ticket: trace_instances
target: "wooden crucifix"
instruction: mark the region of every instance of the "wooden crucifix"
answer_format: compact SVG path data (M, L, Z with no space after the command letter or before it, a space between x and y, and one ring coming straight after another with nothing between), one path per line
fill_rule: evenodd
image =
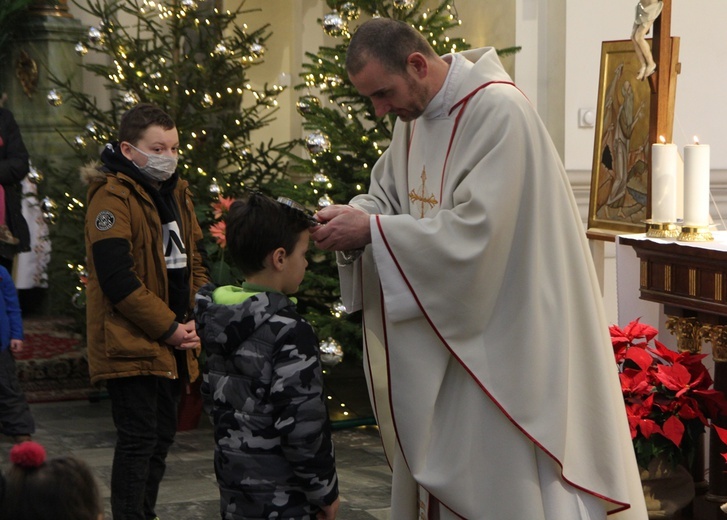
M655 72L648 77L651 92L650 103L649 143L659 143L662 135L667 142L673 142L674 105L676 90L676 80L681 68L677 59L679 52L679 37L671 38L671 22L672 0L663 0L662 14L654 21L652 39L652 54L657 66ZM652 192L651 160L649 162L648 194ZM651 197L647 197L647 214L651 217Z

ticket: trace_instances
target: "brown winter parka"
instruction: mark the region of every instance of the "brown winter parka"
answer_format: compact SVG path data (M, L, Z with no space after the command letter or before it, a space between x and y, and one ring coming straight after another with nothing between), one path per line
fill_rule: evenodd
M88 271L87 294L87 335L89 368L92 384L113 378L143 375L153 375L174 379L179 378L173 348L161 340L169 331L175 321L175 314L168 306L168 285L161 220L151 197L140 183L124 173L108 173L95 168L85 168L82 175L89 184L85 231ZM132 258L132 272L141 284L114 305L101 289L94 265L93 243L110 238L128 240L128 253ZM197 246L203 236L196 217L188 183L180 178L174 192L181 219L183 239L187 249L190 294L189 299L190 316L196 291L208 281L207 272ZM200 352L198 348L186 351L187 367L190 381L195 381L200 374L197 359Z

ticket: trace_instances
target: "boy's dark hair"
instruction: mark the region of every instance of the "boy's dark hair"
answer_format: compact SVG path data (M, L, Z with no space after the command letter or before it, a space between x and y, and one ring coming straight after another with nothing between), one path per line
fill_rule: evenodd
M38 467L26 468L13 464L6 474L4 495L0 512L0 517L4 519L21 520L97 520L103 509L97 485L90 469L86 463L74 457L64 456L48 460Z
M246 200L235 201L231 206L226 218L226 234L227 246L233 260L240 268L246 277L263 270L265 257L276 249L282 247L288 255L292 253L299 239L300 233L312 226L309 216L302 211L276 201L258 192L252 192Z
M148 127L155 125L159 126L166 130L170 130L176 126L172 117L160 108L154 105L147 103L141 103L130 109L122 115L119 128L119 142L124 141L136 145Z
M430 58L438 56L424 36L406 22L384 17L370 19L359 26L350 41L346 53L345 66L348 74L355 75L359 73L371 59L377 60L390 72L394 74L405 74L407 70L407 59L413 52L418 52Z

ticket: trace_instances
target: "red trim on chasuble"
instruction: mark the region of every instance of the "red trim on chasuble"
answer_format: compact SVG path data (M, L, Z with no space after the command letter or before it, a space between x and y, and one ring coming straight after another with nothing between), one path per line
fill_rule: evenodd
M392 415L392 420L396 433L396 426L393 417L393 408L391 400L390 367L388 349L387 331L385 318L383 289L379 283L380 297L380 305L383 337L382 339L384 347L386 351L387 367L387 390L389 405ZM371 386L371 394L372 404L377 420L379 415L378 411L376 391L372 369L371 358L369 354L367 333L366 332L366 313L362 311L363 338L366 345L366 350L368 361L368 375ZM385 457L390 468L393 472L393 459L389 459L395 454L389 454L384 450ZM361 285L363 288L363 269L361 269ZM398 431L396 434L398 443Z
M618 501L572 482L563 475L563 463L552 453L541 444L513 418L495 398L449 345L430 318L395 255L384 232L379 215L375 215L376 223L387 250L422 313L432 330L450 353L464 369L508 420L557 464L561 467L560 477L571 486L584 492L620 507L611 511L607 511L608 516L631 508L630 504ZM456 118L449 141L442 171L442 183L440 187L440 202L444 187L444 176L455 135L461 118L469 102L475 94L489 85L496 84L511 85L516 88L515 84L509 81L490 81L478 87L455 104L449 112L451 114L456 108L462 106ZM396 421L394 417L394 409L392 405L391 414L396 430ZM389 386L389 395L391 395L391 386ZM411 141L413 141L413 133L412 129ZM398 440L399 436L398 430L396 434Z
M454 105L450 110L449 116L456 108L462 106L456 117L448 145L442 169L439 200L441 205L443 196L443 188L444 184L446 167L451 150L454 138L461 118L465 110L467 104L476 93L490 85L495 84L504 84L511 85L520 90L513 82L505 81L491 81L481 85L472 91ZM416 124L416 119L412 125L412 130L409 139L407 150L407 164L413 141Z

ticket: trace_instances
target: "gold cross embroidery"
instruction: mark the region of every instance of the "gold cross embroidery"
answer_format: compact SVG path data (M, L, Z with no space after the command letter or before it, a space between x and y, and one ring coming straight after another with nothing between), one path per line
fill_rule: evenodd
M425 168L423 168L421 176L422 182L420 189L420 193L417 193L413 188L408 195L412 203L420 203L420 217L423 218L425 214L425 204L429 204L430 208L434 208L438 203L433 193L428 196L425 196L426 190L426 181L427 177Z

